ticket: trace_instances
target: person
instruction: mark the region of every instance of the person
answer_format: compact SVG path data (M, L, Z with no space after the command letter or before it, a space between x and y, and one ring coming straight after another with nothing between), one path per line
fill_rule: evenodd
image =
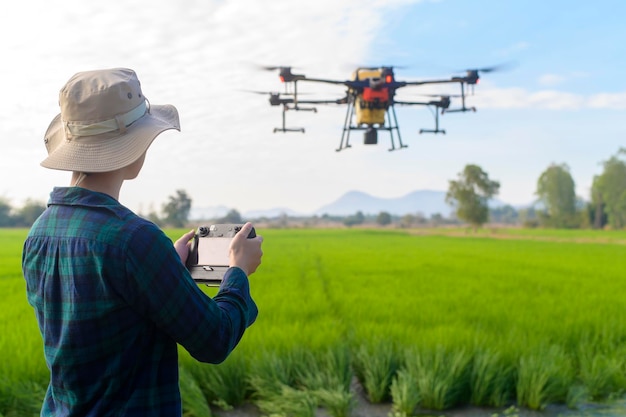
M260 266L262 236L246 239L253 225L247 222L232 241L229 250L230 266L216 295L209 298L194 282L185 266L193 231L185 234L174 243L153 223L138 216L118 202L121 185L139 174L148 148L157 135L169 129L180 130L177 109L170 105L149 105L134 70L116 68L76 73L62 88L59 95L60 114L54 118L45 135L48 157L40 164L47 168L72 172L70 186L53 188L46 211L33 224L24 244L22 266L27 288L27 299L34 309L43 340L45 359L51 373L41 412L43 416L180 416L182 412L178 375L177 343L181 345L198 361L218 364L229 355L258 315L257 306L251 297L248 278Z

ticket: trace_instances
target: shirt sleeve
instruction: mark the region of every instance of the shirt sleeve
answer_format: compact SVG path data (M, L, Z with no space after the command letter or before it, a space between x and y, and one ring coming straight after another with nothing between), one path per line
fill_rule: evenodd
M230 268L227 272L217 295L212 299L200 290L181 261L170 239L155 225L149 224L132 233L128 248L126 262L126 272L128 283L125 297L132 307L187 350L193 357L202 362L217 363L224 361L241 339L246 328L254 322L258 313L257 307L250 295L249 283L246 275L240 268Z

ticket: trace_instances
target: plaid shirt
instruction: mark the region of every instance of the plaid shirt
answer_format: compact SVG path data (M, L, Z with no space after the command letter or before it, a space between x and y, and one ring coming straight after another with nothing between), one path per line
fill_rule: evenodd
M22 262L29 303L34 307L43 339L45 357L51 376L41 416L180 416L182 412L178 380L177 343L181 344L193 357L202 362L219 363L227 357L257 316L257 308L249 293L248 279L241 269L230 268L217 295L212 299L204 294L193 281L168 238L152 223L139 217L107 195L76 187L53 189L47 209L33 226L25 242Z

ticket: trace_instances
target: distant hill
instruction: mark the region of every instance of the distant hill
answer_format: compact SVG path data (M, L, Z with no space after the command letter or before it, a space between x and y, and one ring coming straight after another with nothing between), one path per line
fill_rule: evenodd
M384 198L376 197L361 191L349 191L333 202L323 206L311 213L300 213L285 207L266 209L256 209L241 213L243 219L275 218L285 214L290 217L299 217L315 215L321 216L325 214L340 216L352 215L359 211L366 215L376 215L382 211L395 215L413 214L420 213L427 217L437 214L448 217L454 209L445 202L446 191L424 190L418 190L401 197L393 198ZM223 206L197 208L191 207L190 220L217 219L226 215L231 208ZM493 200L490 205L494 207L506 204L498 200Z
M320 208L313 213L320 215L326 214L331 215L350 215L360 211L367 215L369 214L374 215L384 211L394 215L414 214L419 212L428 217L437 213L441 214L446 218L453 209L445 202L446 191L420 190L409 193L405 196L394 198L384 198L376 197L366 193L358 191L352 191L348 192L335 201Z

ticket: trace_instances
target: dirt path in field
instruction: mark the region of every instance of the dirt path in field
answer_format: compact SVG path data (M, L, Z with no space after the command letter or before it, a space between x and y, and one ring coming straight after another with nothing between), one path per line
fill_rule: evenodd
M514 409L510 410L500 409L492 409L473 407L467 407L444 411L432 411L422 410L415 414L416 417L622 417L626 415L626 408L619 406L615 407L601 406L591 406L578 410L571 410L564 406L551 406L542 411L522 410ZM362 398L349 417L391 417L391 404L371 404ZM249 404L230 411L213 410L213 417L260 417L264 415L254 406ZM315 415L317 417L332 417L326 410L318 409Z
M548 406L541 411L510 409L493 409L474 407L465 407L453 410L439 411L420 410L415 416L420 417L613 417L626 416L626 399L611 405L587 405L578 410L572 410L563 405ZM361 386L355 383L352 388L356 401L356 405L349 417L391 417L391 404L371 404L367 399ZM227 411L216 409L212 410L214 417L260 417L264 415L253 405L247 404L233 410ZM315 417L332 417L326 410L318 409Z

